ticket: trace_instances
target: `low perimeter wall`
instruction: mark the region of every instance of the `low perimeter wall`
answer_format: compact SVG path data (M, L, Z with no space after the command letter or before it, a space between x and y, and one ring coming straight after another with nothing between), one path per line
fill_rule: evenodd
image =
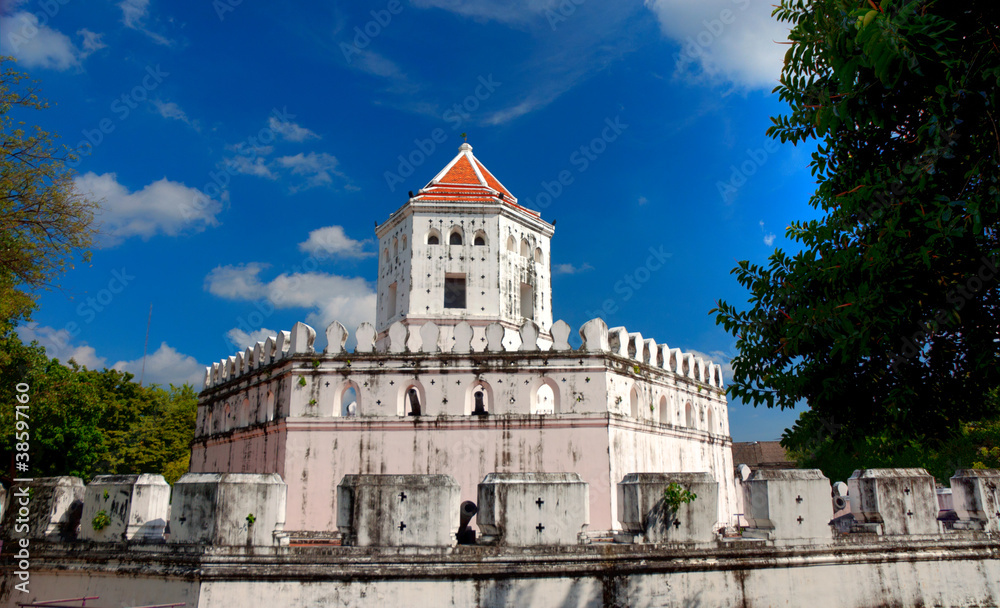
M105 545L34 545L28 594L15 590L8 553L0 593L0 606L14 608L16 603L88 596L101 598L86 604L111 608L177 603L196 608L245 608L258 605L263 597L269 606L553 606L563 608L590 607L732 607L799 606L841 608L895 606L997 606L1000 599L1000 547L995 536L959 532L960 536L911 538L856 535L839 542L805 548L774 547L744 540L685 550L662 546L597 544L557 548L517 549L469 545L440 550L330 547L211 548L151 546L123 549Z

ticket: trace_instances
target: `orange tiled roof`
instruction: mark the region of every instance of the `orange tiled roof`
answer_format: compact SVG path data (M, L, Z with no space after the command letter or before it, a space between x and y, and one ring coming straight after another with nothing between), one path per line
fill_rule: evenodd
M459 154L450 162L423 188L413 198L417 200L439 202L494 202L498 200L536 216L540 214L517 205L517 199L473 156L471 144L463 143L459 149Z

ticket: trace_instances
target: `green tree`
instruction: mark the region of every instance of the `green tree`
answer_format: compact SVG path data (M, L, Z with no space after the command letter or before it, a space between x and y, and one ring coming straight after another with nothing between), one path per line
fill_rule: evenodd
M24 82L27 76L14 68L14 58L0 56L0 198L0 324L10 324L28 318L34 306L37 290L51 287L59 275L71 267L75 256L87 261L96 230L94 215L97 204L76 190L72 178L74 173L65 165L72 155L56 148L53 135L36 126L28 127L14 116L48 107L47 102L39 98L36 89Z
M34 343L25 346L13 331L8 331L0 341L0 396L5 404L13 404L17 383L29 385L30 470L15 473L31 476L73 475L88 480L98 474L159 473L171 483L187 471L190 443L194 436L197 396L189 384L164 390L156 386L139 386L130 373L107 369L100 371L82 369L72 362L67 366L46 357L43 348ZM0 411L0 453L5 464L11 462L16 443L13 407L5 405Z
M1000 384L998 222L1000 151L997 108L1000 78L1000 2L981 0L954 3L925 0L812 0L783 0L774 15L791 24L789 47L777 92L791 112L774 118L768 134L785 142L819 141L810 164L818 185L809 203L823 214L820 220L792 223L786 234L801 245L793 256L777 249L764 267L744 261L732 272L751 295L745 311L720 300L716 320L738 339L730 396L746 402L784 408L807 402L810 412L785 434L785 447L806 452L828 442L827 457L834 462L888 462L906 453L936 453L974 421L996 419L997 403L986 396Z

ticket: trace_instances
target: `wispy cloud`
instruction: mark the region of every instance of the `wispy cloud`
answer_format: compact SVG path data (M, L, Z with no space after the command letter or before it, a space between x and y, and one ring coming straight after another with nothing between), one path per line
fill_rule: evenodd
M648 199L644 196L639 196L638 201L637 201L639 205L645 205L648 203Z
M588 271L593 270L593 267L587 263L583 263L582 265L578 266L568 263L564 264L558 264L553 267L554 274L567 274L565 275L579 274Z
M268 124L270 129L287 141L296 142L303 142L312 139L319 139L320 137L315 133L307 128L301 126L294 122L288 121L282 121L274 116L270 116Z
M307 154L299 153L292 156L284 156L276 159L276 164L281 167L290 170L292 174L304 177L306 181L302 184L292 186L293 192L314 187L333 184L333 175L346 179L346 176L336 169L339 163L335 156L325 153L311 152Z
M200 131L200 126L197 122L191 120L180 106L175 102L165 102L158 99L153 99L154 105L158 113L164 118L181 121L195 129L196 131Z
M127 28L142 32L157 44L168 46L173 42L166 37L149 29L145 24L149 11L150 0L124 0L117 5L122 11L122 22Z

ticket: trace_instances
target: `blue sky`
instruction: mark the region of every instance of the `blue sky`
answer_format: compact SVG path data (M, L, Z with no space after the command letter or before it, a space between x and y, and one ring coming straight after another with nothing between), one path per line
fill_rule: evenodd
M739 259L763 262L775 247L790 247L783 234L789 221L816 216L807 203L814 186L806 166L812 147L778 145L765 137L770 117L785 110L771 91L780 73L786 28L770 19L771 3L743 0L600 2L596 0L431 0L281 4L228 0L170 3L159 0L28 0L2 3L0 53L19 57L19 67L38 80L53 108L27 116L81 152L75 181L81 190L103 200L103 237L89 264L80 264L61 280L61 289L43 293L33 324L18 331L46 346L51 356L140 373L147 321L152 304L145 382L190 382L200 389L206 366L265 334L304 320L320 331L334 318L351 328L374 317L375 226L454 157L466 131L477 156L523 204L558 222L552 245L554 315L577 327L594 316L726 365L735 344L708 313L718 298L744 303L746 294L729 273ZM797 415L730 403L731 432L737 441L776 439Z

